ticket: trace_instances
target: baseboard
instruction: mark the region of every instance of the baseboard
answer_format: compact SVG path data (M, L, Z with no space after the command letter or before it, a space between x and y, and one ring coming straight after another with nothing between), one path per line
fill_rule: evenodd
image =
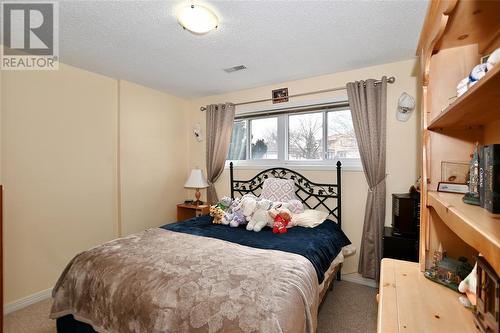
M348 274L342 274L342 280L367 286L374 288L378 287L376 282L375 281L375 280L362 277L359 273L350 273Z
M28 306L44 300L50 298L52 293L52 288L50 288L33 294L15 301L4 305L4 315L8 314L15 311L22 309Z

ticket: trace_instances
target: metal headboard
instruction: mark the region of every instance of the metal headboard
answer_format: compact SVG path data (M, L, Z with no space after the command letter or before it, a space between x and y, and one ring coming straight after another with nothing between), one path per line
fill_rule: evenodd
M337 179L337 184L326 184L316 183L311 181L301 174L295 171L281 167L272 168L262 171L252 178L248 180L234 180L233 163L230 163L231 198L235 199L235 193L239 193L240 195L249 194L259 195L265 179L272 177L284 179L291 179L295 182L296 189L295 193L305 206L312 210L321 207L326 208L327 212L336 219L337 224L341 227L341 163L339 160L336 165Z

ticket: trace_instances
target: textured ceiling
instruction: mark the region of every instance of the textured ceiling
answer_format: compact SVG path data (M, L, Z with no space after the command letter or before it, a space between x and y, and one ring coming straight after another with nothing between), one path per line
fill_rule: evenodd
M62 62L109 76L135 82L180 96L192 98L363 67L411 58L414 54L427 5L425 1L221 1L202 2L217 13L220 19L219 29L202 36L194 35L182 29L177 22L174 14L176 7L188 1L60 1L60 58ZM247 65L247 70L228 74L222 69L241 64Z

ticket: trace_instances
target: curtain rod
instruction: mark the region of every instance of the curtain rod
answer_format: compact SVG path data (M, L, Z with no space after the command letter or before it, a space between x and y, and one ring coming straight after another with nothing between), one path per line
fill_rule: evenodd
M302 93L287 96L287 98L299 97L304 96L323 93L337 91L344 90L347 88L344 86L340 87L333 88L320 90ZM233 104L236 106L251 104L271 101L283 99L283 97L280 97L276 98L270 98L250 101L237 103ZM391 76L392 77L387 78L387 83L391 84L395 82L395 77ZM206 111L206 107L202 106L201 108L200 106L200 111ZM381 83L381 80L378 80L374 82L377 84Z

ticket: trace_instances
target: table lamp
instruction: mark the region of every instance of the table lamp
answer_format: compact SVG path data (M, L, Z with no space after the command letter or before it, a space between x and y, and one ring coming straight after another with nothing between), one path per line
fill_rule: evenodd
M201 169L192 169L191 173L189 177L184 186L186 188L192 188L196 189L195 195L196 199L196 201L192 203L195 205L200 205L204 203L200 200L201 193L200 193L199 189L210 187L206 180Z

